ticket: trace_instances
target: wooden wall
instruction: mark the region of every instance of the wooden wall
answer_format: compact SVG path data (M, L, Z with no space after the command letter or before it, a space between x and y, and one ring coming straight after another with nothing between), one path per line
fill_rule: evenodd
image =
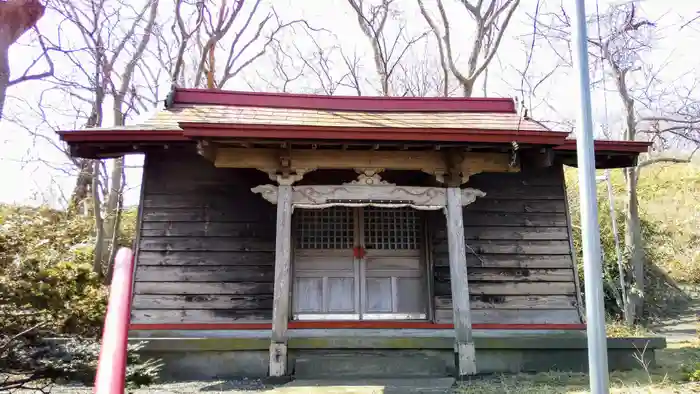
M483 190L487 195L464 208L465 236L473 323L554 324L581 323L578 307L577 286L571 252L563 173L560 165L543 170L533 170L520 173L480 174L473 176L466 186ZM449 263L444 214L433 211L430 219L434 281L435 319L439 322L450 322L452 318Z
M250 169L218 169L210 162L195 153L194 147L147 152L144 174L142 205L132 316L132 323L213 323L269 320L271 316L273 287L275 238L275 206L250 191L251 187L270 182L265 173Z

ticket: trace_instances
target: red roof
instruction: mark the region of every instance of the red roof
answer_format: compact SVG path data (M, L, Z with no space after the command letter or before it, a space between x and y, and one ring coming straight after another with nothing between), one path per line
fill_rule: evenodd
M237 139L365 141L381 141L483 143L508 144L513 143L551 146L560 151L576 151L575 140L567 140L568 133L549 130L541 124L516 114L514 100L504 98L384 97L326 96L295 94L244 92L201 89L183 89L175 88L166 101L166 108L142 124L122 127L78 130L60 132L61 139L72 145L92 144L164 142L185 142L204 138ZM595 141L595 151L616 152L634 155L648 151L649 142Z
M505 113L516 113L514 100L507 98L424 97L345 96L335 96L300 94L227 91L216 89L185 89L175 88L173 102L178 104L219 105L242 107L253 107L299 109L366 112L458 112Z

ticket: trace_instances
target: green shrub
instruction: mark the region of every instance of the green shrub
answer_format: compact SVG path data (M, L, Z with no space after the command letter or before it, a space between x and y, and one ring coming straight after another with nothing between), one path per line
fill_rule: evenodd
M683 367L682 371L684 375L685 380L692 382L700 382L700 362L697 362L692 365Z
M11 206L0 206L0 323L4 334L11 335L41 323L40 331L48 335L76 335L98 337L106 306L107 289L92 271L93 251L93 219L83 216L68 216L65 212L44 208L35 208ZM120 234L121 244L130 245L134 229L134 214L127 213L122 221L125 231Z

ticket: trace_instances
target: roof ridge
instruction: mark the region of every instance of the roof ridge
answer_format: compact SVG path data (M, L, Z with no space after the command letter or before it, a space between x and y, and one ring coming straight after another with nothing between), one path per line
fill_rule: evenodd
M515 102L512 98L456 97L422 97L368 96L336 96L282 93L260 92L228 91L213 89L192 89L174 88L166 100L166 107L171 107L176 104L211 105L240 106L272 108L330 110L354 112L431 112L435 113L456 112L499 113L516 113Z

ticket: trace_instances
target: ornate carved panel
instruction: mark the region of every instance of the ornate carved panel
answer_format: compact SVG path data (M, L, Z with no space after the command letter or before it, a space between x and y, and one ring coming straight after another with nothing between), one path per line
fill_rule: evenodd
M292 206L302 208L325 208L335 206L344 206L357 207L361 206L400 207L411 207L415 209L430 210L437 210L447 206L446 189L437 187L415 187L394 185L382 180L376 172L370 176L363 172L356 181L340 185L324 185L292 186ZM250 189L275 205L277 201L277 186L268 184ZM467 188L461 189L462 205L467 205L475 201L476 197L482 197L486 194L478 189Z

